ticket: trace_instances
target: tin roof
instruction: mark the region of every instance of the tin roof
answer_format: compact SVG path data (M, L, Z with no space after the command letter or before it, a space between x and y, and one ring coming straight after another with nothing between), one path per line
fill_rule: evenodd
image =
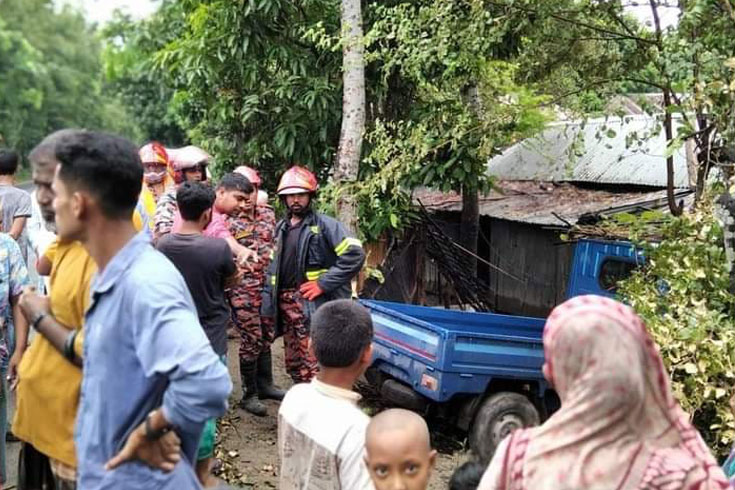
M581 121L552 123L539 136L527 139L511 147L488 162L487 173L501 180L529 180L553 182L581 182L603 184L666 187L667 181L665 152L666 142L660 118L639 115ZM675 188L691 188L687 156L687 144L674 152ZM679 120L675 119L675 128L681 125Z
M627 208L656 209L666 207L666 191L660 190L645 192L615 192L584 188L568 183L508 182L498 181L494 190L487 195L480 198L479 209L481 215L501 219L538 225L567 227L575 224L583 217L594 215L609 215ZM461 195L455 192L445 193L424 188L414 191L413 199L415 203L421 202L429 211L461 211L462 207ZM677 201L687 196L690 191L678 191Z

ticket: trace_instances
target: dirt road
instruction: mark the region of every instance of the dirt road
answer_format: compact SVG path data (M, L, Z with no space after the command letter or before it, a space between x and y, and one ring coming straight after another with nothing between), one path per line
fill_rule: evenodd
M276 419L278 403L270 401L266 402L269 412L267 417L255 417L236 407L237 400L241 398L241 391L236 354L229 355L229 366L235 388L231 400L231 409L220 425L218 455L224 462L222 477L234 486L257 489L278 488L278 479L277 424ZM432 445L439 450L437 466L428 489L433 490L446 489L448 481L453 471L467 459L466 453L462 448L462 443L458 441L459 435L448 433L447 429L430 424L432 431ZM273 346L274 370L277 383L284 389L292 384L284 371L283 350L281 339ZM231 341L229 353L237 353L237 342Z

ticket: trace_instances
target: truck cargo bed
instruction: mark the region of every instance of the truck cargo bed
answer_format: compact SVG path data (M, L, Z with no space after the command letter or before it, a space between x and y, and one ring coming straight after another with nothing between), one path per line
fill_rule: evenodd
M457 394L470 394L483 393L493 378L534 382L538 390L545 390L546 385L541 372L543 361L542 335L544 319L485 313L476 313L378 301L362 301L370 311L374 324L374 367L410 386L419 393L435 401L447 401Z

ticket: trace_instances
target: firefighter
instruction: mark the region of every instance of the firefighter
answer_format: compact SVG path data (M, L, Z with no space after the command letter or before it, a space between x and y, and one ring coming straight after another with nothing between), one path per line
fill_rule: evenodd
M366 258L361 242L349 234L344 225L332 218L314 211L312 205L318 186L316 177L308 170L299 166L294 166L283 174L278 186L277 193L287 207L287 216L277 224L275 232L275 251L274 258L269 267L263 294L262 315L273 317L275 326L283 333L287 371L295 383L311 381L317 371L316 361L308 348L309 324L311 316L319 306L331 300L352 297L351 281L358 274Z
M199 148L194 146L188 146L183 148L168 150L169 164L174 184L158 199L154 216L153 237L155 241L165 234L170 233L173 227L178 208L176 201L176 190L179 184L185 181L208 181L207 167L211 159L210 155Z
M165 148L159 142L151 142L140 148L139 155L144 168L143 186L134 212L133 221L137 230L145 229L151 233L153 232L154 217L157 204L161 196L173 186L173 178L169 163L169 157Z
M262 299L261 295L265 281L265 272L270 262L273 251L273 235L276 222L274 210L269 206L260 204L259 193L261 180L256 170L246 166L239 166L234 171L243 175L253 184L255 190L250 196L247 209L236 216L228 219L230 233L240 244L256 252L260 260L249 269L244 271L239 285L228 290L233 322L240 336L239 356L243 395L239 404L241 408L255 415L262 416L267 415L267 408L259 401L264 399L282 400L286 393L273 385L271 347L275 334L272 318L260 317L260 310Z

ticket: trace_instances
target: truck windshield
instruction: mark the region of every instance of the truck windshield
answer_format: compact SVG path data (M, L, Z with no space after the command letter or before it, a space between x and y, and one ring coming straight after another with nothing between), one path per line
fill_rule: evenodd
M602 264L599 275L599 283L601 288L609 292L614 292L617 290L619 282L629 277L636 267L635 262L632 262L615 258L608 258Z

